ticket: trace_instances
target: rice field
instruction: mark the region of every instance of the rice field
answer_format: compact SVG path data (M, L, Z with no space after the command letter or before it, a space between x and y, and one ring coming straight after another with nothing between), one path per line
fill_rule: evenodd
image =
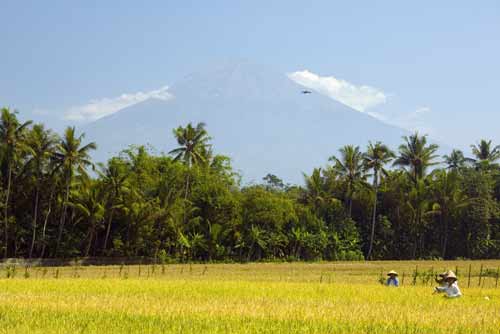
M215 264L84 267L77 266L53 268L4 268L0 270L0 333L280 333L380 333L390 331L397 333L500 333L500 292L495 274L500 264L500 260L473 262L398 262ZM457 268L459 273L459 283L464 295L461 299L451 300L432 293L431 273ZM392 269L405 274L405 280L401 288L388 288L379 284L380 274ZM469 265L471 270L469 283Z

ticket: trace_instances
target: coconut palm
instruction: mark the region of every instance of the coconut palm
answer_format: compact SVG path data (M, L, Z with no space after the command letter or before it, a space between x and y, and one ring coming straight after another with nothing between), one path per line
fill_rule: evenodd
M476 159L468 159L480 167L487 167L490 165L495 163L500 157L500 146L493 146L491 140L486 140L482 139L479 143L475 145L471 145L472 152L475 158Z
M211 154L210 146L208 143L211 138L208 134L205 128L205 123L199 123L194 128L190 122L185 128L181 126L173 130L174 135L180 147L176 148L168 153L175 156L174 161L182 160L188 169L192 166L197 164L202 165L207 165L207 155ZM187 200L190 184L190 171L188 170L186 174L184 199L185 205ZM183 221L186 222L186 216L187 208L184 206L184 216Z
M339 149L340 154L339 158L333 156L328 159L334 162L334 169L344 181L346 185L346 196L348 212L349 217L351 217L353 195L359 185L364 184L366 177L363 162L363 155L358 146L347 145Z
M415 233L415 240L413 256L415 256L418 242L423 240L421 232L423 228L424 217L428 216L427 211L428 202L426 198L426 186L423 181L429 167L438 164L434 161L437 156L435 153L439 147L436 144L427 144L427 138L425 135L421 136L417 133L404 137L405 143L399 146L399 155L394 162L393 165L401 168L406 171L414 187L409 194L408 207L411 209L413 226Z
M55 144L57 140L57 136L53 134L50 130L46 130L42 124L34 125L27 138L27 144L30 149L30 157L27 163L28 168L31 172L34 179L34 195L32 229L32 233L31 244L29 252L29 258L31 258L33 253L35 244L38 219L40 195L41 188L47 171L50 160L54 153Z
M103 223L105 210L104 205L104 194L102 188L97 184L88 179L84 179L84 182L74 191L71 199L67 204L80 213L88 225L88 229L87 236L88 240L85 249L84 254L85 258L89 256L92 243L96 237L99 225Z
M321 174L321 168L315 168L311 176L309 176L305 173L303 174L305 183L305 201L314 208L315 212L318 213L321 205L325 200L325 189L324 180Z
M54 158L57 163L58 169L62 170L65 185L64 198L62 206L62 212L60 220L55 252L56 257L58 254L59 248L64 228L71 186L75 174L87 175L87 168L93 165L90 159L89 152L97 148L96 144L93 142L83 145L84 133L77 137L74 127L68 127L65 131L64 136L60 142L56 145L56 151L54 155Z
M105 252L107 248L107 244L110 236L111 227L115 210L120 207L122 200L122 194L128 190L127 180L130 174L125 169L123 164L118 159L111 159L106 166L101 165L101 170L99 173L103 181L104 186L108 195L107 198L107 209L109 210L109 214L107 222L106 231L102 251Z
M446 255L448 241L449 227L450 221L453 217L458 215L461 209L463 209L470 201L467 199L460 186L460 178L458 173L453 170L449 172L442 170L437 170L433 175L432 189L433 197L436 201L435 210L439 216L440 224L442 229L441 246L441 257L444 259Z
M451 155L445 155L443 156L444 160L447 165L447 169L454 171L456 171L464 167L467 160L464 156L463 152L460 150L455 149L449 154Z
M190 122L185 128L180 126L173 131L177 141L180 146L168 153L175 156L174 161L182 160L188 168L196 164L203 164L207 162L206 153L210 151L210 146L207 142L211 139L205 128L205 123L199 123L194 128ZM190 178L189 171L186 176L185 198L187 198Z
M29 121L20 124L16 115L18 113L7 108L1 108L0 133L0 147L5 169L6 180L5 182L6 190L4 204L4 257L8 257L9 243L9 204L12 188L13 168L19 159L19 155L25 146L24 142L26 129L33 122Z
M425 176L429 167L437 164L434 160L438 156L434 153L438 150L438 145L434 144L427 144L427 135L420 136L417 131L415 134L408 136L404 136L405 143L399 146L399 155L393 163L394 166L398 166L407 171L411 179L415 184Z
M363 156L363 160L364 164L366 170L372 170L373 174L374 206L373 204L372 219L369 249L367 256L368 259L370 259L373 247L374 236L376 219L377 201L378 195L378 189L379 181L381 174L387 175L387 171L383 167L390 162L395 156L394 152L391 151L388 146L385 145L380 142L377 142L374 144L370 141L367 151Z
M195 164L206 162L206 155L205 153L209 151L209 146L208 141L211 139L208 134L205 128L205 123L199 123L194 128L190 122L185 128L181 126L173 130L174 135L180 147L176 148L168 153L175 156L173 160L181 160L189 167Z

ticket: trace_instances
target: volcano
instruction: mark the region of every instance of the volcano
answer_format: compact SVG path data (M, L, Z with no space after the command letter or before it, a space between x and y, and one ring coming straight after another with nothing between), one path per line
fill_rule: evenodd
M177 146L172 129L188 123L204 122L211 137L215 153L230 156L233 166L241 175L244 183L260 182L266 174L271 173L290 183L303 183L303 172L310 173L313 168L324 166L330 156L337 154L340 147L347 144L360 145L364 150L369 141L381 141L395 149L402 141L401 137L408 133L404 130L385 123L367 114L362 113L317 92L310 90L304 95L304 87L294 82L285 74L268 67L243 62L211 68L210 70L189 75L170 87L172 98L165 100L152 98L85 125L82 129L86 134L86 139L97 142L98 149L94 157L97 161L103 161L131 145L148 144L160 152L167 152Z

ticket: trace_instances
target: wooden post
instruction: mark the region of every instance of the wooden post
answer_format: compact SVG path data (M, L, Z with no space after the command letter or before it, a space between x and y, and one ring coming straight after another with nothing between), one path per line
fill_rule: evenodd
M414 272L413 281L413 285L416 285L418 276L418 266L417 264Z
M471 264L469 264L468 280L468 288L470 287L471 275Z
M459 270L457 265L455 268L455 273L458 278L459 275Z
M495 288L498 288L498 284L500 273L500 267L497 268L496 279Z
M404 283L405 276L405 272L402 273L402 278L401 285L405 284Z
M481 286L481 282L483 269L483 264L481 264L478 283L479 288Z

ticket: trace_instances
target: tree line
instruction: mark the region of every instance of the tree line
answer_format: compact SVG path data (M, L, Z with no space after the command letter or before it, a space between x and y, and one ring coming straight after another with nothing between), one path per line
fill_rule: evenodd
M397 152L380 142L369 143L365 150L353 145L342 146L329 160L329 164L304 175L304 185L287 185L277 175L267 174L260 184L242 185L238 174L232 169L229 158L215 153L205 124L180 126L172 131L179 145L166 155L153 155L145 146L130 146L104 163L92 163L91 152L97 148L73 127L68 127L61 136L40 124L19 121L17 112L3 107L0 122L0 163L1 249L3 257L58 258L97 256L124 257L144 256L169 261L346 260L379 259L498 258L500 254L500 168L497 162L500 158L500 148L485 140L471 146L470 158L458 149L443 157L437 155L438 146L427 141L427 137L416 133L403 138Z

